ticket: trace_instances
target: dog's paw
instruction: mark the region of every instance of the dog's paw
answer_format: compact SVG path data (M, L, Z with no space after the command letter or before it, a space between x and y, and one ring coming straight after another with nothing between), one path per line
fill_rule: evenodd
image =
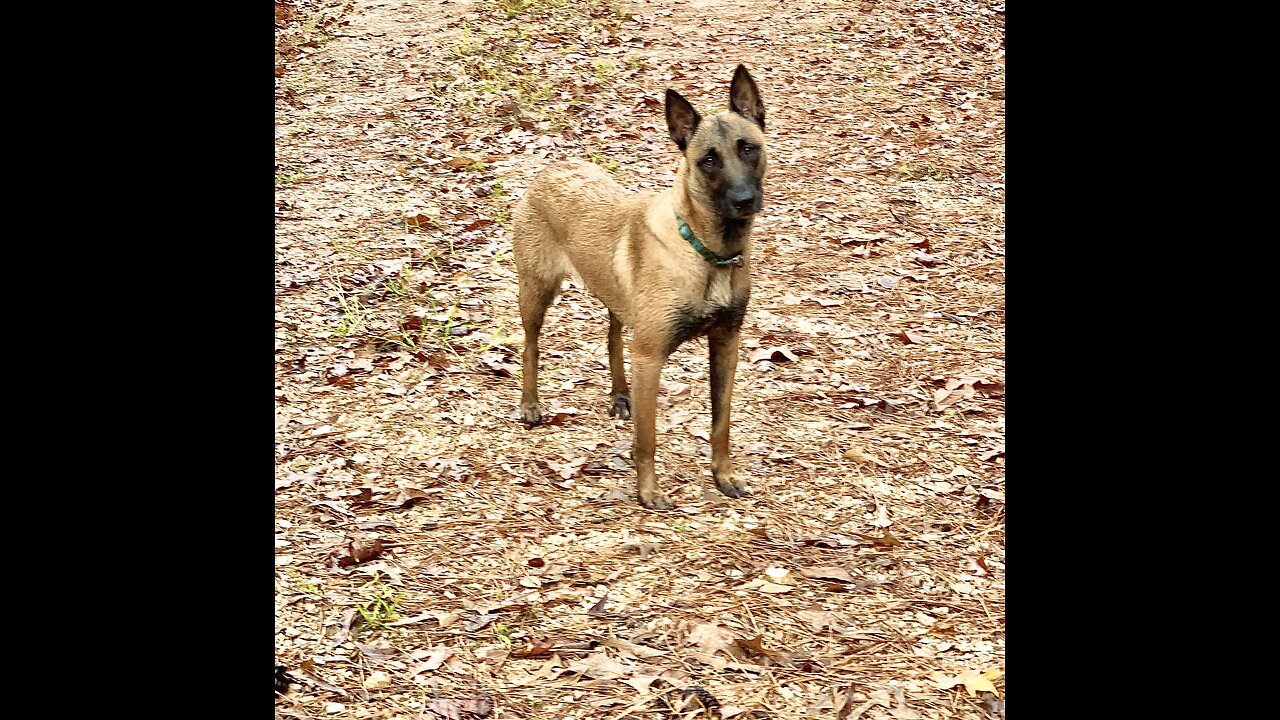
M745 483L734 472L721 476L715 478L718 489L725 495L734 498L740 498L746 495L747 491Z
M631 404L629 396L619 395L613 397L613 403L609 412L609 416L625 420L631 418Z
M641 504L648 509L657 510L666 510L673 507L672 503L664 493L660 491L655 491L649 494L641 490L639 497Z
M533 426L541 424L543 418L537 403L520 405L520 416L522 421L528 425Z

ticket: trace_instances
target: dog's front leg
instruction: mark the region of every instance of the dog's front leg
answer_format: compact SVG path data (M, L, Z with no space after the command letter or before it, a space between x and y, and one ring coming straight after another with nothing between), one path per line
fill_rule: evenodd
M712 472L717 486L723 494L735 498L745 495L745 485L736 475L729 451L730 406L738 357L740 331L736 329L722 328L713 328L708 334L710 361L710 380L712 419L711 443L712 447Z
M669 509L673 504L659 488L656 480L654 462L656 434L656 408L661 368L665 361L665 354L653 350L657 343L647 343L640 337L641 331L637 328L633 341L631 357L632 367L632 415L634 426L633 457L638 477L638 495L641 503L647 508L661 510Z

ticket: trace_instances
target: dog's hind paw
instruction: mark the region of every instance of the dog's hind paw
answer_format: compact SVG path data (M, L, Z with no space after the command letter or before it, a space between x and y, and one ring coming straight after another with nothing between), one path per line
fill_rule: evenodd
M613 403L609 411L609 416L625 420L631 418L631 404L629 396L619 395L613 397Z

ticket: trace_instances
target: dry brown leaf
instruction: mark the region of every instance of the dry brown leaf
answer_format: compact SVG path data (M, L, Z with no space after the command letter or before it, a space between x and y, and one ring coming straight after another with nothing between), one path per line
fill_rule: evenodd
M887 530L882 530L880 536L859 534L860 537L876 545L889 546L898 546L902 545L900 540Z
M738 647L747 651L748 657L761 656L765 657L777 664L786 664L790 662L791 658L791 654L786 652L769 649L764 647L762 634L749 639L735 639L734 644Z
M434 698L425 704L425 709L445 720L469 720L488 717L492 711L492 700L487 696L479 696L460 700L443 698Z
M764 581L758 586L758 590L765 593L778 594L790 592L795 589L794 586L778 584L766 581Z
M604 652L597 652L589 655L581 661L571 661L567 668L571 672L580 673L586 676L599 679L610 678L620 678L630 674L634 668L630 665L624 664L609 657Z
M749 356L749 361L753 363L765 360L769 360L773 362L777 362L796 361L798 358L789 347L785 346L764 348L753 351Z
M835 629L835 619L830 612L823 610L804 609L796 612L797 616L809 626L815 633L820 632L827 628Z
M970 696L976 696L979 691L990 692L998 696L999 694L992 681L1000 678L1003 673L997 669L988 670L984 672L971 669L950 677L939 671L931 672L930 677L939 689L945 690L960 684L964 685Z
M731 631L717 624L703 623L693 627L686 639L686 643L710 655L720 651L728 652L728 648L733 646L734 637Z
M656 649L617 638L607 638L599 642L600 644L620 651L622 655L637 658L649 658L656 657L668 654L668 651Z
M803 576L808 578L830 580L851 583L857 582L847 571L842 568L834 566L818 566L820 567L800 568L799 573Z
M429 672L438 669L448 658L454 654L454 650L444 646L439 646L429 650L423 661L416 666L410 673L410 677L414 677L424 672Z

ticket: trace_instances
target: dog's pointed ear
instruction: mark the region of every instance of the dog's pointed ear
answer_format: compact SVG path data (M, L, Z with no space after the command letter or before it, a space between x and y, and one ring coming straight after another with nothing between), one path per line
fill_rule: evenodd
M701 117L689 102L678 93L667 88L665 99L665 109L666 119L671 137L681 151L685 150L700 121Z
M753 121L763 129L764 128L765 110L757 86L744 65L740 64L735 71L730 90L730 107L732 111Z

